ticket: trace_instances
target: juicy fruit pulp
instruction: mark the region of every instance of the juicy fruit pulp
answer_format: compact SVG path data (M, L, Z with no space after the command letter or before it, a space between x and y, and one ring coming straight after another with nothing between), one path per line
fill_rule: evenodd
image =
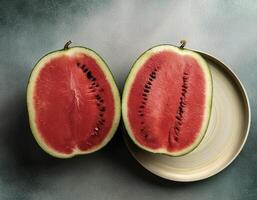
M65 158L80 154L90 153L99 149L105 145L112 137L118 125L120 114L120 100L117 88L111 74L103 60L94 51L81 47L75 47L51 53L42 58L33 69L29 82L27 94L28 109L29 113L31 129L37 141L42 148L53 156Z
M139 57L139 58L133 66L126 82L123 94L122 107L123 120L128 133L132 140L140 147L151 152L169 154L167 155L177 156L185 154L193 150L201 141L206 131L208 124L211 110L212 92L212 82L210 73L207 64L197 53L187 50L169 45L160 45L149 50Z

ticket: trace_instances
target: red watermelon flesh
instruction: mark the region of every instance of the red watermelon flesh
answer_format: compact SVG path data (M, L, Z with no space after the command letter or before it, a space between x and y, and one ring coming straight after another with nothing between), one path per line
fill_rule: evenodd
M28 96L28 100L31 126L36 139L42 148L52 155L59 157L70 157L77 154L87 153L98 150L109 141L118 125L119 111L119 97L117 88L111 75L106 65L97 54L90 50L76 47L57 53L48 55L39 62L33 71L30 80L28 93L32 93Z
M201 140L206 130L208 124L210 113L212 88L211 83L211 78L208 67L202 58L197 54L190 51L176 48L171 46L166 45L156 47L143 54L137 61L133 67L127 81L123 95L123 116L126 128L133 141L141 147L152 152L163 153L176 156L187 153L196 147Z

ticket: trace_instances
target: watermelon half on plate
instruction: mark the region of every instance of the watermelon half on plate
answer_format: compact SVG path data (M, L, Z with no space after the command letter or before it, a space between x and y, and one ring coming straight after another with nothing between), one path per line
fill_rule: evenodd
M198 146L206 132L211 113L212 97L212 77L208 66L204 59L197 53L183 48L185 43L182 43L181 47L177 47L170 45L161 45L153 47L142 54L135 62L127 78L123 92L122 103L122 110L123 120L128 134L135 144L149 152L166 154L172 156L180 156L188 153Z

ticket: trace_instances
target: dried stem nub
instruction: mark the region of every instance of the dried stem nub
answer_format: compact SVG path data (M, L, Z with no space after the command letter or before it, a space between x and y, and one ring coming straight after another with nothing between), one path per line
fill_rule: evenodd
M180 47L181 48L183 49L184 48L186 44L186 40L181 40L180 43L181 44Z
M64 50L66 50L70 47L69 46L72 42L69 40L64 46Z

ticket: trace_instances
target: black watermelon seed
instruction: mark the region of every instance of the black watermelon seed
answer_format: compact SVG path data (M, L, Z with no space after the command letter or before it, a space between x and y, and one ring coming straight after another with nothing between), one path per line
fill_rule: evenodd
M100 95L98 94L94 97L96 97L96 99L101 99Z
M155 75L151 74L150 73L150 77L153 79L157 78L156 77Z
M148 85L152 85L152 84L149 80L147 83Z
M79 61L77 64L78 68L80 65Z
M144 92L149 93L150 91L148 89L144 89Z
M101 117L103 117L103 114L101 113L98 115Z
M177 127L175 127L175 132L176 134L179 133L179 128Z
M150 77L149 80L152 81L154 80Z
M140 113L140 116L144 116L143 112L141 115Z
M177 121L177 123L180 127L182 124L182 122L181 121Z
M156 73L155 70L154 72L153 70L152 75L154 75L155 77Z
M102 98L99 102L103 103L104 101Z
M94 82L92 83L93 87L96 83Z
M88 70L87 68L84 68L83 71L84 72L86 73Z
M176 116L176 119L180 121L181 121L181 118L178 116Z
M144 93L141 95L147 97L147 94Z
M184 84L181 86L186 89L188 88L188 86Z
M93 77L91 71L88 71L87 74L87 78L90 79Z
M92 81L96 81L96 79L97 78L93 77Z
M97 103L98 108L101 104Z
M148 100L145 96L143 99L147 101Z
M145 88L147 89L151 89L151 87L149 85L145 84Z

